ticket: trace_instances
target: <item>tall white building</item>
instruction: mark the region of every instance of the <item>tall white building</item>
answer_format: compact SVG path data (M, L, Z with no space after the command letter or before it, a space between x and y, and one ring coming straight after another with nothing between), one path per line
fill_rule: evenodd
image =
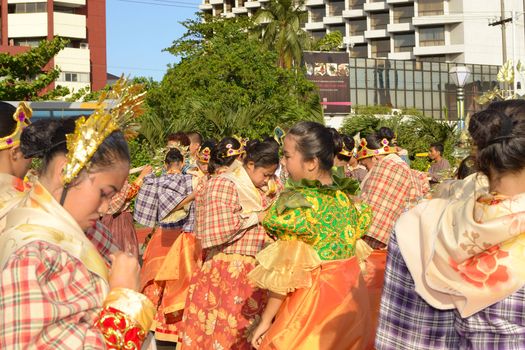
M374 58L385 58L399 60L415 60L479 64L502 65L505 50L508 59L515 57L524 61L525 54L524 15L524 0L504 0L504 11L503 18L511 18L511 11L515 12L514 24L509 21L505 24L506 40L503 44L501 25L489 26L490 21L501 20L501 0L306 0L306 9L308 13L308 20L304 27L313 37L320 38L329 32L340 31L351 57ZM254 15L259 8L264 7L269 0L248 1L242 0L204 0L200 7L203 12L221 16Z

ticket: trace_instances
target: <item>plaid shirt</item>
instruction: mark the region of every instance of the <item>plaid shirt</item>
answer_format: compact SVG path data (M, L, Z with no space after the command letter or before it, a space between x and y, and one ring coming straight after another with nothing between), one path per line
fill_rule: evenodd
M99 329L94 326L95 321L101 311L101 307L108 289L102 279L86 269L85 265L56 246L40 241L35 241L24 246L11 257L1 271L0 281L0 342L2 349L20 349L24 348L41 349L105 349L103 337Z
M525 287L501 301L467 318L461 318L457 310L438 310L427 304L415 291L415 285L402 256L400 252L394 232L389 242L387 263L375 346L377 350L404 350L423 349L427 350L464 349L487 350L512 350L525 349Z
M123 212L129 210L130 204L137 194L141 186L137 182L130 183L126 180L123 186L120 191L113 196L108 206L107 214L112 215Z
M405 208L413 204L423 196L425 185L421 180L418 173L409 168L397 155L390 155L385 157L370 171L362 184L361 200L370 205L373 211L373 219L367 235L383 243L388 243L389 234L393 229L395 223Z
M158 223L161 227L170 228L181 227L186 232L193 232L193 226L195 219L195 206L192 202L188 212L188 216L176 223L162 223L161 220L167 216L179 203L192 193L192 175L170 174L165 174L157 177L153 174L146 176L140 189L135 203L134 218L138 223L148 227L153 227Z
M202 248L208 249L213 248L213 252L218 252L247 255L255 256L264 246L266 237L266 233L262 226L258 224L247 228L243 227L245 222L241 217L242 210L235 185L232 181L221 177L214 177L207 181L201 191L198 192L196 198L196 217L195 232L197 237L201 239Z

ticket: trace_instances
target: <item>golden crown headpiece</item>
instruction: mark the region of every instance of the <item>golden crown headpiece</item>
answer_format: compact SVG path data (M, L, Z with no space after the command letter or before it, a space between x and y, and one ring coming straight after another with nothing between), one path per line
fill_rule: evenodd
M16 122L15 130L11 134L4 137L0 139L0 150L10 149L8 148L14 147L20 144L20 137L24 128L30 124L30 119L32 116L32 109L28 106L26 102L20 102L15 112L12 117Z
M369 149L367 146L367 142L365 138L362 138L360 142L359 148L357 154L357 159L359 160L370 157L378 155L391 154L397 152L395 147L390 147L388 139L382 139L380 143L382 147L378 149Z
M88 117L82 117L76 120L75 129L74 133L66 135L66 142L68 151L67 156L67 161L62 175L62 179L65 186L74 180L81 170L87 166L92 157L103 142L111 133L117 130L121 130L127 139L131 138L137 135L138 124L134 121L143 113L142 104L144 101L145 93L141 84L130 84L122 76L112 87L111 91L102 93L98 102L98 108ZM117 104L108 111L104 102L107 99L115 100Z
M232 143L228 143L227 145L226 143L226 149L227 149L222 155L223 158L234 156L243 154L245 152L245 148L242 144L242 142L239 147L240 148L234 148L234 146Z
M198 160L203 163L209 163L209 162L211 158L211 151L210 147L201 148L203 147L201 147L198 152L197 155Z
M347 157L354 157L355 155L355 151L354 153L355 147L351 150L349 150L343 140L343 145L342 150L338 153L341 155Z
M284 130L278 126L276 127L275 127L273 132L275 141L277 141L280 146L283 146L284 142L284 137L285 139L286 134Z

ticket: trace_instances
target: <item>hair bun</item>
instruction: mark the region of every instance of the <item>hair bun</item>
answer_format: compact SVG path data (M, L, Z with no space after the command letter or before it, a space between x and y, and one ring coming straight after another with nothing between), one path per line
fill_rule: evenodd
M24 129L21 136L20 148L24 156L28 158L42 158L54 147L59 144L65 143L66 140L65 135L73 132L75 127L74 118L66 118L64 119L47 119L35 121Z

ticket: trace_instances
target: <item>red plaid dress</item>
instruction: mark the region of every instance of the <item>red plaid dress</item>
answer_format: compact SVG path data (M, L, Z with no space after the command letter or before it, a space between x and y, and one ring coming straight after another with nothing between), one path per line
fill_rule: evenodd
M406 208L413 204L425 194L428 190L428 181L425 182L421 177L419 172L412 170L398 155L392 154L383 158L368 174L361 184L362 188L361 199L372 207L373 213L373 219L367 235L385 244L388 243L389 236L397 220Z
M183 319L185 327L182 336L182 349L253 349L247 340L248 335L263 311L267 300L267 291L256 288L248 279L247 275L255 266L255 260L253 256L263 248L267 236L261 225L248 226L248 220L241 217L242 210L235 184L230 180L220 177L216 177L207 181L202 190L197 193L196 202L196 222L195 231L202 244L206 258L201 269L195 273L190 283Z

